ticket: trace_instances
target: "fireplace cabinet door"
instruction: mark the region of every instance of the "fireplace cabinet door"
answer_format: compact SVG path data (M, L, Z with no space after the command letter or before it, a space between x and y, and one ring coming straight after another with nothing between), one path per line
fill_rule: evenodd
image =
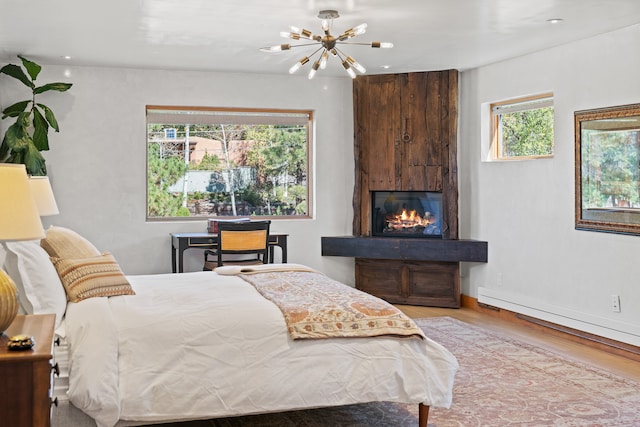
M356 288L395 304L458 308L460 303L459 262L438 262L368 259L356 258Z

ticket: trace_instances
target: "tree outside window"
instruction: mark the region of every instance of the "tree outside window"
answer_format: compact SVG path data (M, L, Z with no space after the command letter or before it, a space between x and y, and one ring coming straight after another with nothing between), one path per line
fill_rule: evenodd
M310 194L309 175L312 115L311 111L297 111L199 108L147 107L147 125L148 181L147 210L149 219L221 217L309 217Z

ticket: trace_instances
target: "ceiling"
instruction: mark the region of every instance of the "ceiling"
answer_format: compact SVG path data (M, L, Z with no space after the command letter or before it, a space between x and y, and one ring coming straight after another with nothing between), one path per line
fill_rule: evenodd
M274 53L261 52L258 48L289 42L278 34L293 25L321 34L321 20L317 17L319 10L336 9L341 16L333 22L333 36L365 21L368 25L367 33L351 40L355 42L388 41L394 44L394 49L375 49L365 46L343 46L342 50L367 68L367 74L393 73L450 69L465 70L640 23L640 0L285 0L108 0L104 1L70 0L0 0L0 60L4 63L18 61L15 55L20 54L41 64L61 64L185 70L210 70L286 74L294 62L316 50L310 46ZM334 59L318 75L347 76L338 61ZM552 24L548 19L563 18L562 23ZM301 71L304 76L311 67L308 63Z

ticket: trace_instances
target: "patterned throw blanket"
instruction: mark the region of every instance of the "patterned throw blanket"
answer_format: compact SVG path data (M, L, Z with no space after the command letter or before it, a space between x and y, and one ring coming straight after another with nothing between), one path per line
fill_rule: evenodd
M259 293L277 305L283 313L290 336L294 339L312 339L342 337L368 337L388 335L394 336L424 338L423 333L409 317L387 302L331 279L325 275L310 269L306 271L298 268L294 271L261 271L239 273L240 277L255 287Z

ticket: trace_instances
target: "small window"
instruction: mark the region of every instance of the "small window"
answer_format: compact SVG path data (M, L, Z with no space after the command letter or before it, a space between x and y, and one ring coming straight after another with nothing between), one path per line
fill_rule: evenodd
M311 170L313 112L306 110L279 110L224 108L147 106L147 216L148 220L185 219L200 219L214 217L309 218L312 211Z
M554 110L552 93L536 96L523 98L490 104L491 112L491 122L492 160L506 160L540 158L553 157L554 141Z
M164 129L164 135L166 139L176 139L176 135L177 131L175 128L168 128Z

